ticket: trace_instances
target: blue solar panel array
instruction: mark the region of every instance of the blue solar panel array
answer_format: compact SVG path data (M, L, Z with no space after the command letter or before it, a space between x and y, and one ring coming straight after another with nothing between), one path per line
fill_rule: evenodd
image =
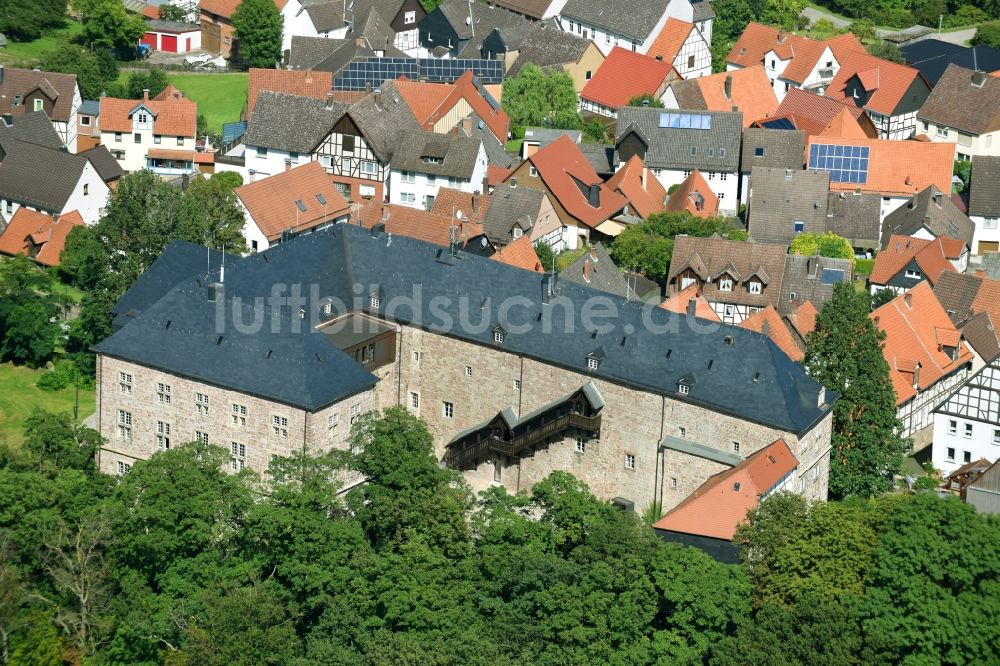
M823 170L829 172L831 182L836 182L858 184L865 184L867 180L869 164L869 148L864 146L815 144L810 146L808 168L812 170Z
M826 268L822 269L821 280L822 284L827 285L832 285L844 281L845 277L845 271L841 269L835 269Z
M778 118L778 119L766 121L761 123L763 127L771 129L786 130L792 130L796 129L794 124L787 118Z
M334 80L334 89L355 91L378 87L386 80L393 80L405 75L408 79L435 82L452 83L468 70L472 70L475 76L484 84L498 84L503 82L503 67L501 62L496 60L464 59L440 59L386 58L370 57L363 60L352 61Z
M223 145L231 143L240 137L246 132L247 126L247 122L243 121L238 122L223 123L222 136L221 140Z
M711 116L698 114L674 112L660 112L659 127L664 128L677 128L707 130L711 130Z

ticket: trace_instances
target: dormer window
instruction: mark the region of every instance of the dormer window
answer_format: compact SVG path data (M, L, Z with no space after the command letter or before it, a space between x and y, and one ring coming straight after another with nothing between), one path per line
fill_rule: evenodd
M689 385L681 382L678 386L678 390L681 395L688 395L690 389Z
M33 108L34 111L39 111L43 110L43 100L39 99L35 99L34 101Z
M443 163L443 159L439 157L428 156L423 157L423 161L428 164L434 164L438 165Z
M587 366L589 370L594 370L598 369L600 363L598 359L593 357L588 357L587 362Z
M749 282L749 294L762 294L762 285L759 281L753 280Z
M493 331L493 336L494 342L498 344L502 344L504 340L505 335L505 331L500 327L496 327Z
M720 291L732 291L733 285L733 279L727 275L720 278L718 283Z
M370 302L371 308L376 309L380 308L381 300L377 294L373 293L370 297Z

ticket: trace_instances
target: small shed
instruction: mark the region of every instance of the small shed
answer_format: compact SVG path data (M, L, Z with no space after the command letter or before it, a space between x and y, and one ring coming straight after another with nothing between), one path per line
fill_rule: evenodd
M186 53L201 49L201 29L199 25L186 23L157 20L147 20L146 25L146 33L140 41L141 44L148 45L151 49L171 53Z

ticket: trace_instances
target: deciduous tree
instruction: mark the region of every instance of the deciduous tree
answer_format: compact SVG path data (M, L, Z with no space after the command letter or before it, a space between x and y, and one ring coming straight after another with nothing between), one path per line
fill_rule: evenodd
M243 0L233 14L232 21L239 46L239 57L250 66L261 68L272 68L281 60L283 22L279 11L273 0Z
M565 129L580 129L581 122L577 109L577 97L572 78L565 72L544 72L535 65L529 63L522 68L515 77L507 78L503 85L503 107L511 119L515 136L523 136L523 129L530 126L541 126Z

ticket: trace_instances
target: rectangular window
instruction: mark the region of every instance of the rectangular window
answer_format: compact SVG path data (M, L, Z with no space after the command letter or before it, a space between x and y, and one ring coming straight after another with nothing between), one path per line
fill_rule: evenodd
M795 220L793 223L793 229L795 234L801 233L805 231L805 221Z
M946 451L946 460L949 461L954 461L955 457L955 448L951 447L948 447Z
M740 443L736 441L735 441L733 442L732 443L732 452L736 454L740 454Z
M443 416L448 419L452 419L454 415L454 407L453 403L445 401L443 404Z
M119 132L116 132L114 138L115 142L122 142L123 138L123 133Z
M582 437L577 436L575 442L575 452L581 454L585 453L586 447L586 443Z
M921 279L921 272L908 269L905 272L905 277L912 279Z
M625 454L625 462L624 464L626 469L635 470L635 454Z
M410 400L411 408L415 410L419 410L420 406L420 397L419 393L415 392L410 392Z
M142 138L140 133L134 133L134 143L139 144L141 144L141 138Z
M471 378L473 375L472 367L470 366L465 366L465 374L466 378Z
M158 145L161 143L161 139L162 139L161 135L155 134L154 137L154 144Z
M408 11L404 13L404 24L408 24L407 25L415 23L415 11Z
M246 452L246 448L245 444L235 442L231 442L231 469L234 471L239 471L245 468Z
M957 420L949 420L948 425L948 434L952 435L956 434L957 430Z
M378 171L378 167L376 162L372 161L361 161L361 170L362 174L369 175L377 175Z
M272 415L272 430L274 435L283 438L288 438L288 419L289 418L277 415Z
M718 287L720 291L732 291L733 283L732 279L728 276L719 279L719 287Z
M247 407L244 405L233 403L231 405L231 422L233 426L245 429L246 425Z
M181 147L182 146L184 145L184 137L178 135L177 140L177 146Z
M294 164L298 163L299 157L299 156L298 152L294 151L290 151L289 154L289 161Z
M91 124L91 117L89 116L81 116L81 125L84 126L90 126Z
M339 423L339 413L336 413L328 415L327 420L328 434L334 435L338 429Z
M964 426L964 438L971 438L973 433L973 425L967 422Z
M117 461L117 466L118 474L123 475L129 473L131 468L130 464L121 461Z
M119 372L119 394L131 396L132 394L132 383L133 379L131 373Z
M680 384L682 385L679 385L679 393L683 395L688 395L689 393L689 386L684 384Z
M678 486L678 481L676 477L671 477L671 481L670 479L672 489L676 489Z
M996 229L998 225L998 217L985 217L984 220L984 229Z
M762 284L757 281L751 281L749 284L749 293L754 294L761 294L762 288Z
M588 358L587 361L588 369L597 369L599 365L598 359L594 358Z
M258 158L266 158L268 154L268 150L267 147L260 146L256 148L256 154Z
M993 434L993 444L998 445L1000 445L1000 429L994 429Z
M970 463L971 461L971 452L967 451L963 451L963 462L966 463Z
M408 171L400 171L400 181L403 183L415 183L415 173Z
M201 393L196 393L196 411L199 415L206 416L209 412L209 395Z
M355 149L355 137L352 135L343 135L341 140L342 150L345 152L353 152Z
M414 351L413 354L413 360L414 364L419 364L421 360L423 354L419 351Z
M156 444L158 450L166 450L170 448L170 424L162 421L157 421L156 426Z
M764 156L765 154L765 148L763 147L755 147L754 152L755 156L760 157Z
M514 390L520 390L521 388L521 381L518 379L514 379L513 382L513 386Z
M201 431L196 431L195 436L195 440L199 443L205 445L209 445L209 436L207 432Z
M133 421L131 412L123 410L118 410L118 424L119 436L121 439L132 440L132 427Z
M538 175L537 169L533 166L529 166L529 175L532 177L537 177Z
M498 331L494 331L494 341L497 343L502 343L504 338L504 334L503 331L496 330Z
M412 193L408 193L402 192L404 193L400 193L400 199L401 203L406 204L410 204L415 203L415 195Z

